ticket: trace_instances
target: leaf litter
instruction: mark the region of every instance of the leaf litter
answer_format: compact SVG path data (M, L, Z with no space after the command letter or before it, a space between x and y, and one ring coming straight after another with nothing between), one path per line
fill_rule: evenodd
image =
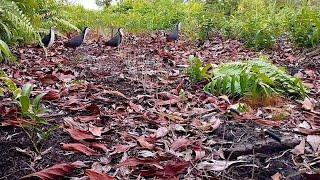
M48 121L61 127L42 145L44 149L53 148L43 155L41 161L36 161L32 166L28 165L30 157L18 151L10 151L10 149L28 149L30 142L20 127L26 120L16 118L17 112L12 105L2 98L0 102L1 111L0 126L0 175L10 179L37 177L41 179L53 179L69 176L80 178L85 177L92 179L135 179L139 178L186 179L208 178L233 179L245 178L262 179L293 177L300 179L317 174L320 168L318 163L320 124L319 98L320 81L318 67L307 67L305 61L308 57L297 49L296 53L300 53L299 59L297 54L285 55L277 51L263 52L279 65L286 66L290 72L292 65L300 68L300 77L311 89L310 97L300 102L286 99L286 104L292 105L281 121L273 119L275 110L277 114L282 113L283 105L276 107L261 107L242 114L234 114L232 110L233 104L239 104L226 96L214 97L203 92L200 85L190 84L183 73L189 55L198 55L207 63L215 64L246 59L259 56L260 52L254 52L246 48L239 41L218 37L207 42L205 46L200 48L190 42L181 40L176 44L166 44L148 37L141 36L125 43L119 51L100 46L107 49L101 57L100 49L96 48L94 40L90 40L78 51L70 52L59 46L55 49L50 49L51 55L46 59L38 48L20 47L16 51L18 58L23 56L20 66L2 66L6 73L13 76L18 86L30 82L35 83L35 91L45 93L43 104L48 111L43 115ZM74 161L81 161L92 167L96 163L102 164L104 170L73 165ZM266 134L264 129L268 129L273 133ZM274 137L280 137L281 143L276 141ZM178 95L183 89L185 96Z

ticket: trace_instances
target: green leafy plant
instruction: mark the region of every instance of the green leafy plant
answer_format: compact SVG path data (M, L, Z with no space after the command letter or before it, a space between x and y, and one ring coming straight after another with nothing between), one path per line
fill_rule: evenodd
M188 60L189 66L189 68L187 68L186 73L189 77L189 79L193 82L199 82L203 80L208 79L210 78L210 74L209 74L208 70L212 67L211 64L208 64L203 67L202 62L199 57L190 56Z
M213 71L213 75L210 83L209 83L203 88L206 92L217 95L228 95L234 98L238 98L246 96L255 99L268 98L268 97L285 95L295 97L305 97L307 94L307 89L303 85L300 79L293 77L289 75L282 69L272 64L265 59L267 58L261 58L259 59L245 62L229 63L223 64Z
M21 126L25 131L32 143L37 153L40 153L39 145L43 141L48 140L53 133L57 128L56 126L49 126L46 120L45 120L39 115L45 110L41 106L41 101L45 93L38 94L34 99L30 98L33 87L32 84L26 83L22 88L18 88L14 82L2 71L0 71L0 81L6 85L6 89L0 87L0 95L4 96L3 95L6 90L12 93L13 99L19 106L21 110L21 117L25 118L29 118L33 120L31 123L26 126L22 125Z
M5 42L0 39L0 62L4 61L2 60L7 60L12 63L13 62L15 61L15 58L11 52L8 46Z

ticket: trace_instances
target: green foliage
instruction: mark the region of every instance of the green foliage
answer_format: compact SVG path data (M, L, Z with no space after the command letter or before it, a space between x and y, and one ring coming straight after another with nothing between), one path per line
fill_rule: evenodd
M199 82L203 80L211 78L208 72L208 70L212 67L211 64L208 64L203 67L202 64L203 64L201 60L198 57L190 56L188 61L189 63L189 68L187 68L186 73L189 77L189 79L193 82Z
M31 119L36 121L37 123L46 124L48 123L38 115L44 110L41 107L41 101L42 97L46 94L42 93L36 96L33 100L30 98L33 87L32 85L28 83L23 86L22 89L18 88L14 82L2 71L0 71L0 79L6 86L9 91L13 94L13 98L17 103L21 109L21 113L23 117L27 117ZM0 89L0 95L2 95L5 90L6 89Z
M0 33L1 37L4 37L4 41L8 43L14 43L18 41L25 42L29 42L36 39L39 40L40 38L38 34L31 24L30 19L29 17L25 15L23 11L21 11L17 4L13 1L3 0L4 1L0 1L0 24L5 28L1 29L0 28Z
M299 46L306 47L313 47L320 43L320 8L316 9L311 7L312 6L305 4L301 9L297 9L290 20L290 31L293 39Z
M8 46L5 42L0 39L0 64L3 60L7 60L12 63L13 62L15 61L15 57L12 54Z
M204 89L207 92L217 95L223 95L221 94L232 96L233 98L237 98L245 96L255 99L271 97L275 95L286 95L296 97L305 97L307 94L307 90L303 85L300 79L291 76L286 73L283 69L279 68L272 64L268 62L263 57L258 60L254 60L245 62L231 63L222 64L218 68L213 71L213 75L210 83L207 84Z
M213 31L219 31L224 35L229 37L241 39L246 41L247 46L252 47L256 49L269 48L273 46L277 38L287 32L298 45L310 47L316 46L320 40L320 25L319 21L320 15L320 7L315 5L316 1L309 1L305 0L301 1L288 1L266 0L225 0L223 1L217 0L206 1L204 16L200 21L201 27L200 32L202 36L208 32Z

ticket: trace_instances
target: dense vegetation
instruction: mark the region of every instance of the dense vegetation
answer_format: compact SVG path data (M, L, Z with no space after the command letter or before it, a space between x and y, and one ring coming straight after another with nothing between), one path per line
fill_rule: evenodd
M86 26L107 30L114 27L124 27L127 32L140 33L151 32L155 30L166 29L170 28L175 23L179 21L183 23L183 30L190 38L208 38L211 32L215 31L229 37L241 39L245 41L249 47L253 47L259 49L272 47L275 41L282 35L287 34L296 45L307 47L312 47L318 44L320 40L320 9L316 1L305 0L301 1L254 0L209 0L205 2L193 0L186 3L180 0L134 1L126 0L119 4L112 6L105 6L102 11L86 10L82 6L72 5L65 5L62 1L48 0L50 1L40 0L13 1L5 0L0 2L1 21L0 22L1 28L0 32L2 40L9 44L27 43L38 39L37 33L43 31L53 25L57 26L60 32L68 32L72 30Z

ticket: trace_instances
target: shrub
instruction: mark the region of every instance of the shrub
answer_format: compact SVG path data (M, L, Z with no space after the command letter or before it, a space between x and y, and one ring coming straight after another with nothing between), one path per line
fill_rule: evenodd
M274 96L279 96L286 95L294 97L305 97L307 94L307 90L302 84L301 80L297 78L291 76L286 73L283 69L279 68L274 65L270 63L264 58L261 58L257 60L253 60L245 62L229 63L223 64L213 71L213 75L210 83L207 84L204 88L205 91L216 95L228 95L237 98L245 96L255 99L266 98Z

